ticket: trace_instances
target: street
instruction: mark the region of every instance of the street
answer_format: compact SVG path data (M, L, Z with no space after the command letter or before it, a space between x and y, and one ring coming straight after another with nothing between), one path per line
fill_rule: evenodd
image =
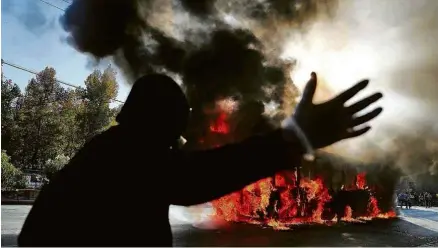
M174 246L292 246L412 246L438 246L438 209L428 209L416 207L409 210L402 209L400 219L388 220L379 220L365 224L340 224L332 227L322 226L308 226L286 231L275 231L271 229L247 224L229 224L226 228L217 230L205 227L201 229L189 224L179 216L181 208L171 206L170 217L174 238ZM16 246L16 238L23 222L31 206L25 206L3 205L2 210L2 246Z

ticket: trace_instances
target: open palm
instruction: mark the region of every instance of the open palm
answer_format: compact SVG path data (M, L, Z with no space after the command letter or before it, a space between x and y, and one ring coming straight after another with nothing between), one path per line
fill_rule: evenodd
M317 77L316 73L312 72L311 77L305 88L302 99L299 103L293 117L306 136L313 148L318 149L332 144L344 139L356 137L364 134L372 128L366 124L380 114L383 109L379 107L361 116L357 116L357 113L363 110L384 96L380 93L376 93L360 100L349 106L345 106L345 103L365 88L366 88L369 82L368 80L363 80L340 94L334 98L326 102L319 104L314 104L313 99L317 85Z

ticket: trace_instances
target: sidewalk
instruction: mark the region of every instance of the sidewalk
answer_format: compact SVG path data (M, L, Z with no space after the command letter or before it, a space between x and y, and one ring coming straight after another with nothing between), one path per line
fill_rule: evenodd
M404 208L402 209L398 208L399 211L400 209L400 218L411 223L425 228L435 232L438 232L438 208L436 207L428 208L415 206L410 209L406 209Z
M415 209L425 211L429 211L438 212L438 207L433 207L429 208L417 206L414 206L410 209Z

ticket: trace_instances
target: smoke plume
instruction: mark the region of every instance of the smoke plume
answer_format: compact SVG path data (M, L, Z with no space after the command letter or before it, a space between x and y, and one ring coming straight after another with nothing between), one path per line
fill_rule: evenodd
M240 112L249 111L256 117L255 122L265 122L263 105L268 104L279 107L275 113L277 122L283 116L290 113L298 93L291 82L288 72L293 68L294 60L279 59L286 40L293 30L301 30L320 16L327 16L336 4L336 0L232 0L222 1L204 0L200 1L190 0L129 0L125 1L113 0L75 0L60 21L69 35L69 43L81 52L90 54L97 60L110 57L123 72L130 83L144 74L155 72L167 73L182 79L183 85L193 110L191 126L195 129L185 134L189 141L196 140L203 134L196 132L203 128L211 117L206 114L206 109L213 109L218 100L231 99L239 103ZM266 131L270 125L264 125ZM242 137L250 135L251 131Z
M438 169L435 161L438 154L438 81L438 51L435 47L438 39L438 2L432 0L410 1L346 1L341 1L332 22L316 21L306 34L291 36L289 43L286 47L283 56L296 58L298 63L292 75L296 83L302 83L311 70L319 72L319 76L324 79L324 86L319 91L319 100L323 100L344 89L363 78L370 78L372 83L369 90L374 91L378 90L384 92L385 98L382 103L385 109L381 117L375 121L374 130L362 138L342 142L328 149L332 152L369 162L379 161L394 165L413 178L420 174L438 175Z
M152 72L163 72L181 78L189 100L194 110L194 126L205 125L208 119L204 110L212 107L218 99L232 99L238 102L242 109L251 109L256 117L267 112L258 106L270 104L278 110L272 121L277 122L286 114L290 113L298 95L303 83L307 81L310 71L316 71L323 81L318 90L318 100L323 100L344 89L362 78L370 78L372 82L370 89L382 91L385 95L383 116L374 123L374 130L363 138L342 142L328 149L344 156L351 156L366 162L377 161L395 165L407 174L438 173L433 157L437 155L438 119L437 111L438 101L438 50L434 48L438 39L438 2L434 0L402 1L296 0L135 0L75 0L67 10L61 21L69 35L70 44L97 59L110 58L121 68L130 84L140 76ZM197 132L189 134L188 140L201 135ZM292 85L289 73L294 81Z

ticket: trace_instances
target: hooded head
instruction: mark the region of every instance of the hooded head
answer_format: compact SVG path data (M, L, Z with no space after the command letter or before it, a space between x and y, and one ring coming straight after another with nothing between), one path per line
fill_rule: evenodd
M178 139L186 128L189 119L190 109L188 102L180 86L171 78L162 74L151 74L139 78L134 84L130 92L126 101L116 119L121 127L125 127L136 135L143 137L146 136L153 139L158 139L167 143L171 143Z

